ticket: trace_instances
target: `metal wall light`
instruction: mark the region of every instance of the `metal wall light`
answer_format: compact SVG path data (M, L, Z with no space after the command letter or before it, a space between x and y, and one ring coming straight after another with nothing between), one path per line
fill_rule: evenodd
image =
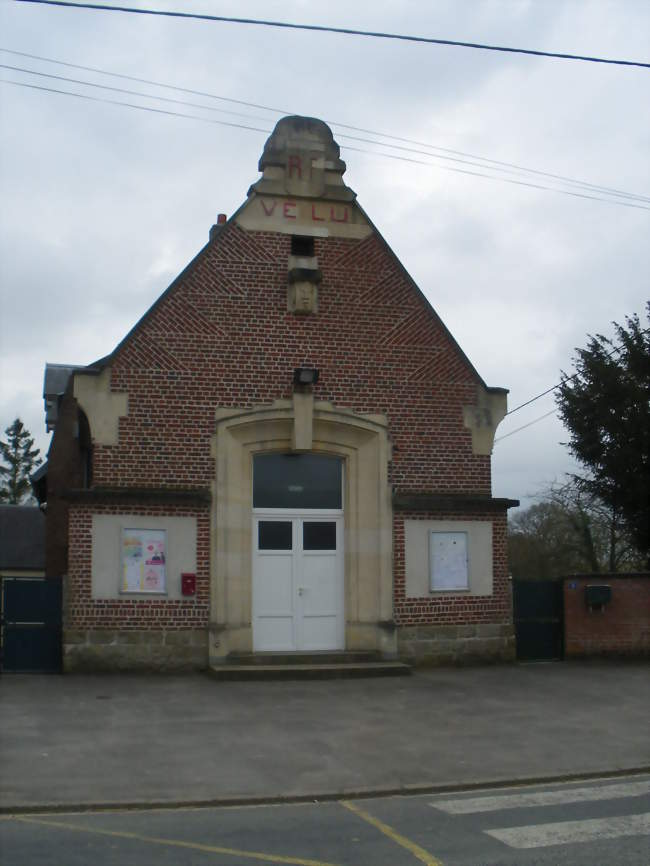
M319 370L314 368L302 367L294 369L293 380L294 385L299 386L305 386L314 385L318 382L319 374Z

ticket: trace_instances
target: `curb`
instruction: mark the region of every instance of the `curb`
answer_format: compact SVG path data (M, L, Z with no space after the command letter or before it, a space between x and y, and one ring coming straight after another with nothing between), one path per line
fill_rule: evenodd
M605 780L650 773L650 765L622 769L560 774L458 783L444 783L440 784L426 783L383 788L358 788L336 792L322 792L292 795L221 797L197 800L141 801L82 803L47 803L31 805L0 806L0 816L39 814L52 814L179 810L184 809L223 808L329 802L344 800L376 799L397 796L413 796L417 795L472 792L482 789L501 789L513 787L575 782L601 779Z

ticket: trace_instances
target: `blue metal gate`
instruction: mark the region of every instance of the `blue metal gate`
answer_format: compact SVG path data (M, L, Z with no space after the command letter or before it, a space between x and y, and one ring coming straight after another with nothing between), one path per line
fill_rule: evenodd
M523 661L557 660L563 658L563 591L562 582L554 581L533 581L513 580L513 607L516 641L517 659Z
M1 611L2 651L1 665L4 672L56 673L61 671L62 663L61 638L62 614L62 578L2 577Z

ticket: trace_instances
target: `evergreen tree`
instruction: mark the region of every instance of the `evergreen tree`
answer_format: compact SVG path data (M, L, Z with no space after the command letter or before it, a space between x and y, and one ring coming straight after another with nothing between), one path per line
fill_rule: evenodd
M559 413L570 433L569 449L587 471L587 476L575 478L582 488L606 503L628 528L636 547L650 558L650 328L642 328L638 315L626 319L626 327L614 323L618 344L600 335L591 337L587 349L578 349L575 361L576 373L562 381L557 398ZM650 302L647 309L650 326Z
M14 422L5 429L6 441L0 440L0 458L4 465L0 465L0 502L19 505L31 496L30 474L43 462L39 456L39 449L33 447L34 441L20 419L16 418Z

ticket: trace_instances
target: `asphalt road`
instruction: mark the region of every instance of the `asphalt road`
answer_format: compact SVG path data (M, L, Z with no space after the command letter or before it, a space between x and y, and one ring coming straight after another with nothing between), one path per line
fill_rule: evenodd
M467 792L263 806L13 815L0 816L0 862L5 866L126 866L252 866L266 862L291 866L545 866L646 866L650 860L650 774L558 784L475 790Z

